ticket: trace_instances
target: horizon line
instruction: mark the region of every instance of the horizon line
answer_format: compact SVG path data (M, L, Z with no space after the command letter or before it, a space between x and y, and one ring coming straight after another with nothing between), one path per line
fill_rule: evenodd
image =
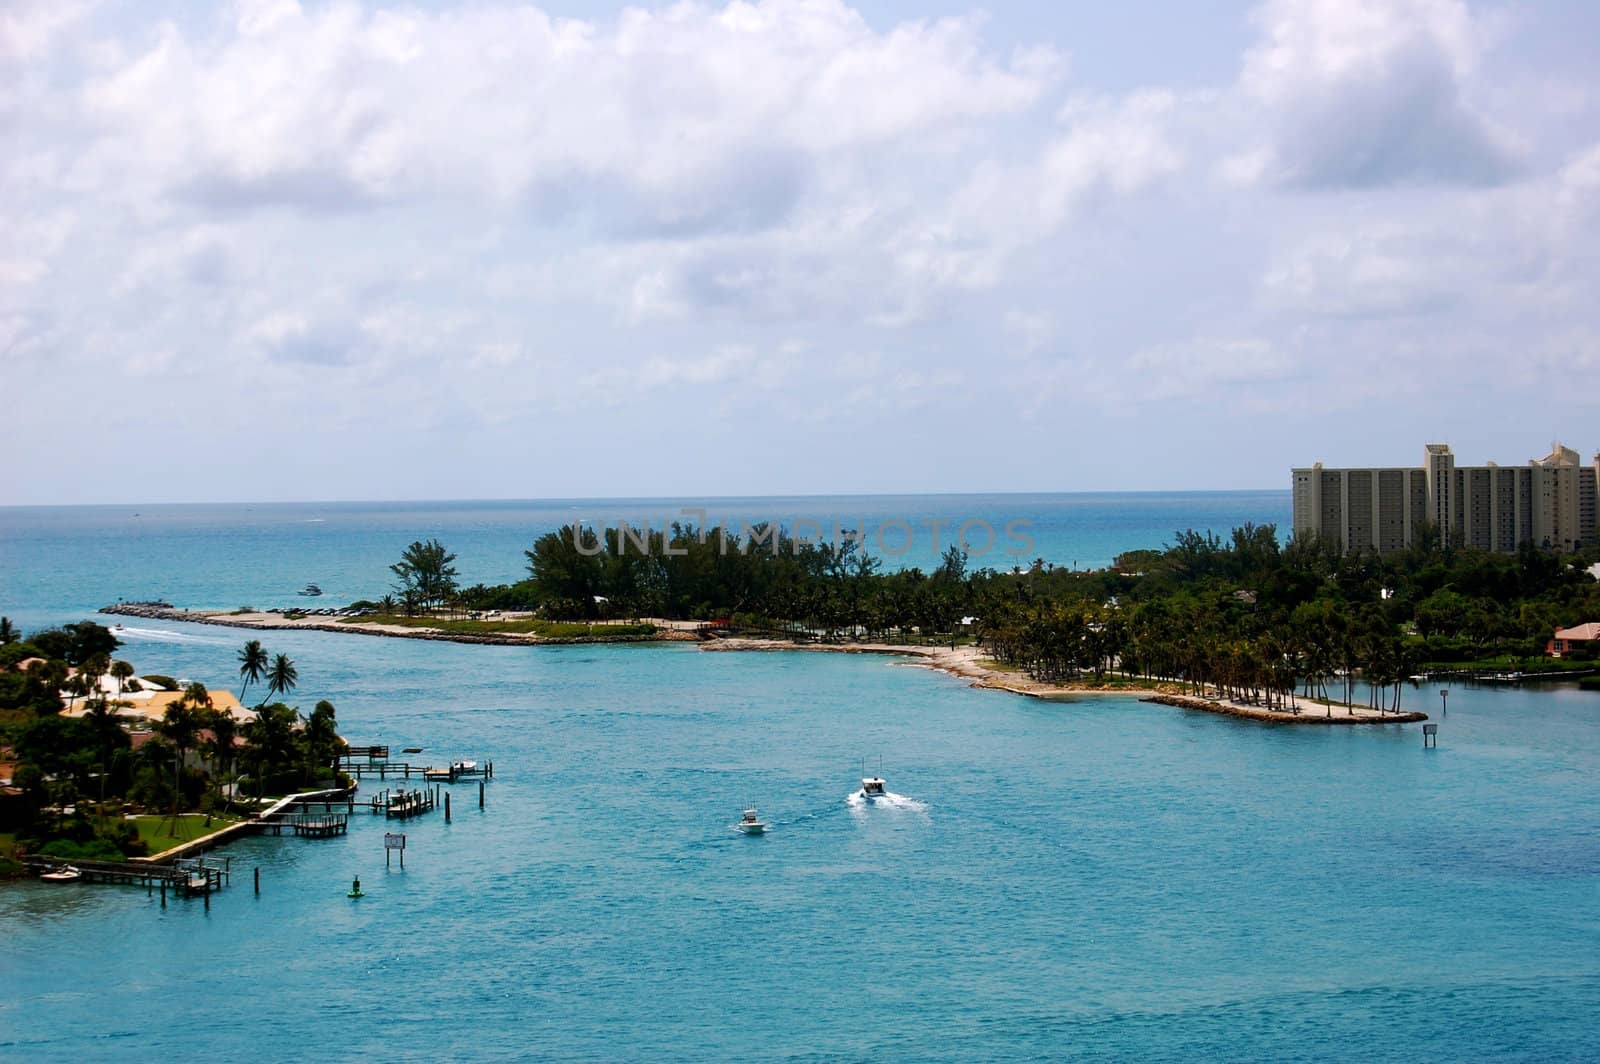
M875 499L1092 496L1262 494L1292 495L1292 488L1206 488L1156 489L1090 489L1067 491L840 492L754 495L728 495L594 496L305 499L223 499L207 500L22 503L0 503L0 511L31 509L117 508L122 507L265 506L481 504L622 503L664 503L807 499Z

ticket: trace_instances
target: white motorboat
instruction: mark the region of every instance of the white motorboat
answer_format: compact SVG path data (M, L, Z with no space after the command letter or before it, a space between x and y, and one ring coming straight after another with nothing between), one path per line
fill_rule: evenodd
M65 865L48 872L41 874L39 878L45 882L65 883L76 882L82 879L82 873L76 867Z
M761 821L756 807L750 807L743 810L741 820L734 826L739 830L748 835L755 835L764 834L767 828L767 824Z
M882 777L882 761L880 756L880 766L878 775L868 777L863 770L861 795L868 800L883 798L887 794L885 781Z

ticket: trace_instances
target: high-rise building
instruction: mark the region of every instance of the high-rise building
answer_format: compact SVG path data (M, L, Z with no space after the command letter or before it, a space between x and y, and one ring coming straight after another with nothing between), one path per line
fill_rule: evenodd
M1597 541L1596 502L1600 470L1600 454L1586 467L1577 452L1557 443L1549 455L1521 466L1458 466L1448 445L1427 444L1422 467L1326 468L1321 463L1293 470L1293 526L1296 534L1315 533L1339 543L1345 551L1369 549L1387 553L1410 547L1424 528L1435 528L1453 544L1495 551L1515 551L1523 542L1554 550L1572 550Z

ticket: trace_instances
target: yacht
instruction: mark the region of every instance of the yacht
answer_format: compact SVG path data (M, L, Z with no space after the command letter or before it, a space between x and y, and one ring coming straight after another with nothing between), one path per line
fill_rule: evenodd
M759 819L758 810L754 807L750 807L743 810L742 817L739 823L734 826L742 832L748 835L761 835L766 831L767 825Z
M82 873L76 868L70 865L63 865L49 872L41 874L39 878L47 882L66 883L79 881L82 877Z
M323 595L322 589L315 583L308 583L305 588L297 593L302 596L315 597Z

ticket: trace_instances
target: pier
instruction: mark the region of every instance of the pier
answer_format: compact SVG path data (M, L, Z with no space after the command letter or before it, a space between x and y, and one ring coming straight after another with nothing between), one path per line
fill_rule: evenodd
M208 895L231 881L231 858L195 858L179 859L168 865L134 861L120 862L77 860L38 856L29 856L23 860L24 867L36 875L71 867L80 874L78 882L141 886L152 888L170 889L181 896Z
M258 833L280 836L287 834L310 838L327 838L347 833L349 817L348 813L297 813L259 822Z
M400 779L411 779L414 774L428 782L455 783L465 779L492 779L494 775L493 761L456 760L444 767L389 760L389 746L352 747L337 758L334 767L357 781L376 777L379 781L387 781L390 776Z
M433 788L424 788L416 791L384 791L363 802L351 802L349 807L352 812L359 806L374 815L381 814L387 819L407 819L430 812L439 805L439 796Z

